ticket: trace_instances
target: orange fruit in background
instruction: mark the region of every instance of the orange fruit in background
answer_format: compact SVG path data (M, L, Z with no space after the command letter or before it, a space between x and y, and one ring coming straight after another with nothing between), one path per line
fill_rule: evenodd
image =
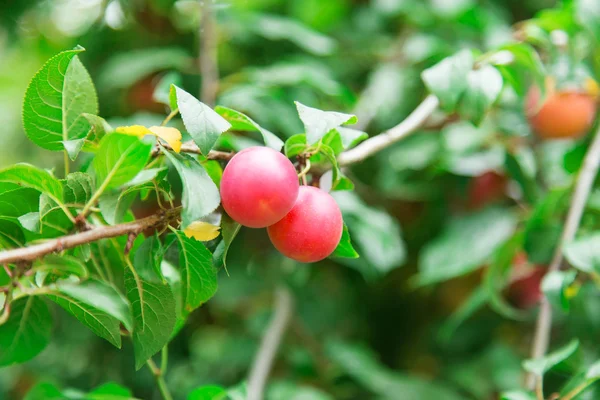
M594 121L597 109L595 97L582 91L570 90L548 90L542 104L540 104L540 89L533 85L529 90L526 97L525 111L531 127L535 134L542 139L576 139L584 136L590 129Z

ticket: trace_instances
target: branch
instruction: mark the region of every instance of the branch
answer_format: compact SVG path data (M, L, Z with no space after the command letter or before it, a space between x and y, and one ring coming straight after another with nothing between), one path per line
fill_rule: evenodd
M354 148L340 154L338 158L338 165L344 166L361 161L392 144L406 137L422 126L427 119L437 108L439 104L439 100L433 95L429 95L424 100L408 117L399 124L385 132L371 138L365 141Z
M552 260L548 268L548 273L554 272L559 270L563 262L563 247L573 240L579 227L582 215L595 178L600 167L600 128L598 128L592 143L589 148L584 159L582 168L579 174L561 237L558 245L555 250ZM547 350L549 342L552 320L552 308L545 296L542 300L539 314L537 320L532 349L531 357L536 359L544 356ZM536 384L536 379L543 379L529 374L527 378L527 386L533 389Z
M168 388L164 379L164 371L158 368L151 357L146 363L155 379L159 390L163 399L164 400L174 400Z
M253 362L249 376L247 390L248 400L262 400L265 385L282 338L290 322L293 311L293 300L292 295L287 287L281 286L276 290L275 297L275 308L274 315L262 339L261 344Z
M231 159L235 153L231 152L227 152L211 150L206 158L209 160L220 160L227 161ZM187 142L183 143L180 152L185 153L198 154L202 154L202 153L198 146L192 141ZM152 150L151 157L157 157L161 155L161 151L160 147L157 147ZM162 147L169 150L173 150L171 146L166 143L161 143Z
M209 0L202 0L200 29L199 33L200 41L199 57L200 67L200 72L202 79L200 98L202 102L212 107L215 105L216 95L218 90L219 78L217 59L217 33L214 12Z
M57 238L47 241L43 243L21 248L13 249L0 252L0 264L7 264L22 261L32 261L41 257L47 254L71 248L103 239L116 237L133 233L139 233L149 228L157 227L174 219L180 214L181 208L174 208L148 217L127 223L110 226L98 226L87 231Z

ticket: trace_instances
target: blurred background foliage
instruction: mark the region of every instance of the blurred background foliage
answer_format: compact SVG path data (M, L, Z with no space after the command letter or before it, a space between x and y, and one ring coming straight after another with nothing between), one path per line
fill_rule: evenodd
M217 296L196 313L170 346L170 366L167 382L176 398L184 398L194 388L208 383L231 387L243 381L271 312L272 289L281 271L293 271L286 276L296 295L296 315L273 374L268 399L394 399L397 392L414 399L495 399L501 391L517 388L522 384L521 360L527 356L534 314L526 309L528 296L534 296L540 280L523 283L506 295L512 306L499 301L487 307L480 267L488 261L490 250L514 228L516 215L500 205L513 202L506 179L493 171L504 171L509 141L529 136L520 96L505 90L497 106L478 127L466 121L434 126L350 169L358 194L336 193L361 258L301 267L272 254L266 235L257 231L242 231L229 253L228 276L221 274ZM293 100L326 110L351 111L359 116L359 128L374 134L399 123L426 94L419 72L464 48L476 48L484 52L514 39L512 26L556 4L549 0L220 0L211 4L217 16L220 84L217 103L244 112L284 139L303 130ZM88 50L80 55L98 87L100 114L115 126L132 124L155 125L164 118L165 108L152 97L163 76L174 73L188 91L198 93L202 79L198 72L200 3L193 0L3 0L0 4L0 147L0 168L23 160L51 170L59 165L63 156L36 148L24 134L20 115L23 95L31 77L51 55L79 44ZM145 370L135 373L130 343L119 351L55 308L57 322L51 345L35 360L0 371L0 398L21 399L31 386L43 381L85 390L110 380L130 387L137 398L157 399L151 374ZM574 336L593 344L600 324L600 297L584 284L565 318L564 338ZM542 146L542 168L547 185L560 191L571 183L574 169L561 162L573 143L558 142ZM437 265L455 262L470 265L453 275L436 272ZM550 387L564 383L570 365L564 365L547 380ZM457 217L491 202L500 204L452 224ZM581 357L598 359L598 349L590 345ZM549 14L543 21L564 25L559 14ZM252 138L236 138L240 147L252 142ZM427 249L416 276L418 254ZM526 166L532 154L517 154ZM539 263L548 262L537 246ZM575 165L582 158L573 152Z

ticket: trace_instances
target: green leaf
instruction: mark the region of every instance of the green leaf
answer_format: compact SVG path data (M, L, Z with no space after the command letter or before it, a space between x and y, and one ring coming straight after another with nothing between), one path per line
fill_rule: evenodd
M284 147L284 151L287 157L290 158L294 157L302 153L308 146L306 142L306 134L296 134L287 139Z
M244 114L235 110L221 106L215 107L215 111L231 124L231 129L235 131L258 131L262 135L265 145L278 151L280 151L283 146L283 141L274 134L261 126Z
M505 162L505 167L508 174L510 176L518 183L526 199L529 203L534 204L539 197L539 189L535 177L535 168L529 168L533 155L528 150L522 150L515 153L509 152L506 153Z
M600 4L594 0L577 0L574 2L575 6L575 17L581 25L590 31L592 37L596 39L596 41L600 41Z
M212 259L212 255L202 242L186 237L182 231L175 232L179 247L179 263L181 271L182 289L182 304L186 312L190 312L197 308L208 300L216 293L217 287L217 271L213 266Z
M231 128L231 124L205 104L201 102L187 92L176 86L176 92L178 107L186 129L200 149L203 155L207 155L214 146L220 135Z
M103 194L99 199L98 204L103 217L110 224L115 224L123 222L125 215L140 192L155 190L153 181L156 180L159 186L165 183L164 179L168 172L166 168L151 168L143 170L120 188Z
M397 221L385 212L368 206L353 192L337 191L331 193L340 207L354 243L358 246L358 252L362 258L358 259L339 259L345 264L357 269L368 279L378 278L395 268L402 266L406 258L406 250Z
M336 49L337 45L335 41L328 37L310 28L294 19L273 15L261 14L251 15L250 21L248 21L249 26L257 33L271 40L288 40L303 49L313 54L322 56L331 54Z
M0 325L0 365L8 365L27 361L38 355L46 346L50 341L52 325L52 320L51 315L46 304L41 298L34 296L23 297L11 302L11 311L8 320L2 325Z
M469 85L468 76L474 65L474 59L471 51L466 49L446 58L437 64L423 71L421 76L428 90L438 98L443 109L448 112L454 111L459 100Z
M134 136L113 133L104 137L100 143L100 147L92 163L93 169L96 175L96 185L99 191L103 191L109 189L118 187L126 183L140 173L148 161L151 153L152 145L141 141L140 139Z
M181 86L182 82L181 74L177 72L171 71L163 76L158 83L154 89L153 98L155 101L169 106L172 111L177 109L177 105L176 96L172 96L172 92L174 95L174 86Z
M339 126L335 130L341 139L342 145L343 150L346 150L357 145L358 144L369 137L368 133L358 130Z
M182 228L186 227L193 222L209 214L215 210L220 202L220 197L218 188L204 169L195 159L186 154L177 154L163 149L162 151L178 172L183 185L182 206L183 204L182 219Z
M450 388L439 382L434 383L415 376L405 375L389 369L378 362L370 350L364 346L339 342L327 342L326 353L334 363L363 387L385 399L393 399L396 394L411 394L406 398L415 399L432 399L455 400L464 399L464 397L456 393Z
M501 400L536 400L536 399L533 393L526 392L524 391L517 390L515 391L511 391L502 393L500 399Z
M147 360L159 351L168 343L176 321L175 299L169 286L165 284L148 282L133 274L130 270L125 269L125 286L128 299L132 305L134 324L133 339L135 358L135 367L137 371L145 364Z
M419 282L423 284L431 284L460 276L475 270L485 263L495 250L507 240L514 232L517 222L516 216L510 210L495 208L490 208L477 213L455 218L442 232L437 238L427 244L421 252L419 267L420 271Z
M81 172L75 172L67 175L66 181L63 181L64 185L64 189L63 193L65 204L77 204L84 205L91 199L94 192L94 185L92 177L89 174Z
M600 273L600 234L594 234L579 238L571 242L566 244L563 250L565 257L572 266L586 273Z
M146 48L133 50L129 49L126 51L114 54L108 61L104 63L98 75L98 87L105 91L110 91L128 88L140 80L149 76L156 72L172 69L180 70L191 67L193 63L193 59L184 49L173 47L161 47L159 48Z
M546 72L544 66L536 50L528 44L524 43L514 43L502 47L499 51L509 51L514 59L510 64L504 65L497 65L498 70L501 72L504 78L515 90L520 95L524 95L530 87L529 83L532 79L542 91L545 87L545 80Z
M224 212L221 219L221 233L223 238L215 250L213 256L213 262L216 268L226 267L226 259L229 248L240 229L241 225L235 221Z
M97 280L91 279L75 284L68 284L58 285L59 292L106 313L120 321L128 331L133 330L134 323L132 319L129 305L126 299L112 286Z
M82 116L87 119L91 127L91 131L89 136L87 139L91 141L98 140L105 136L105 135L114 131L114 130L107 121L103 118L99 116L87 113L83 113ZM83 149L86 149L85 144Z
M87 394L86 400L133 400L132 392L129 389L116 383L110 382L101 385L95 388Z
M25 237L23 233L17 224L9 221L0 220L0 249L4 248L21 247L25 244Z
M82 113L98 114L97 98L94 86L88 73L76 56L85 49L79 47L73 50L62 52L50 59L35 75L26 91L23 107L23 118L25 131L30 139L39 146L46 149L56 151L66 149L73 160L81 148L83 141L90 131L90 124Z
M569 311L570 306L569 299L566 294L567 289L575 280L577 273L573 270L568 271L551 271L545 275L541 283L541 288L546 297L555 309L561 309L564 311Z
M317 142L322 138L330 131L339 127L345 124L355 124L358 118L354 115L330 111L324 111L314 108L306 106L296 101L295 103L301 120L304 125L306 134L306 140L308 144L313 144Z
M600 379L600 361L597 361L591 365L588 369L586 373L585 378L589 380L596 380Z
M121 322L129 330L133 330L133 323L128 302L112 287L100 281L88 280L77 284L62 284L57 286L57 291L46 296L59 305L74 316L97 335L107 340L117 348L121 348L121 339L120 326Z
M43 382L35 385L27 394L23 400L64 400L65 397L60 389L50 383Z
M227 397L227 392L224 388L217 386L203 386L193 390L188 396L186 400L225 400Z
M495 103L499 96L502 89L503 83L502 75L492 66L487 65L475 70L469 71L467 78L467 86L459 105L459 112L463 117L468 119L479 125L487 111Z
M501 246L493 257L485 274L485 287L487 290L487 295L491 308L504 317L517 320L523 320L526 316L520 311L512 306L503 298L502 293L509 281L516 253L521 250L523 242L523 234L520 232Z
M142 279L143 279L149 282L163 282L164 279L161 270L161 265L164 252L160 240L156 234L153 236L147 237L136 250L133 262L134 267Z
M559 241L562 230L562 224L561 217L568 204L568 190L562 189L558 189L549 192L537 203L525 225L525 237L524 248L528 255L528 259L532 262L538 264L548 264L553 256L554 251Z
M28 164L16 164L0 171L0 183L14 183L24 187L29 187L49 196L56 202L62 202L63 198L63 187L60 181L49 173L45 171Z
M360 256L353 247L350 238L346 224L344 223L342 236L338 245L334 251L329 257L352 258L357 258Z
M576 352L579 346L579 341L575 339L563 347L538 359L528 359L523 362L523 367L528 371L538 376L543 376L544 374L555 366L564 361Z
M81 260L73 256L65 255L60 256L55 254L50 254L39 260L34 263L33 268L36 271L43 271L58 276L63 276L74 275L83 279L87 278L89 274L85 263Z
M339 168L334 150L329 146L325 144L322 144L319 149L319 153L311 157L311 162L316 162L320 154L324 155L331 165L332 169L331 168L332 174L332 179L331 190L337 190L337 185L339 184L341 177L341 173Z

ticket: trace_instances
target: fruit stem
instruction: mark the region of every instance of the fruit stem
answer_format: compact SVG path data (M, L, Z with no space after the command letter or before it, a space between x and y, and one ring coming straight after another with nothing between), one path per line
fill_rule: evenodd
M310 171L311 167L311 164L309 159L306 159L306 165L298 175L298 179L302 179L303 185L307 185L306 174Z

